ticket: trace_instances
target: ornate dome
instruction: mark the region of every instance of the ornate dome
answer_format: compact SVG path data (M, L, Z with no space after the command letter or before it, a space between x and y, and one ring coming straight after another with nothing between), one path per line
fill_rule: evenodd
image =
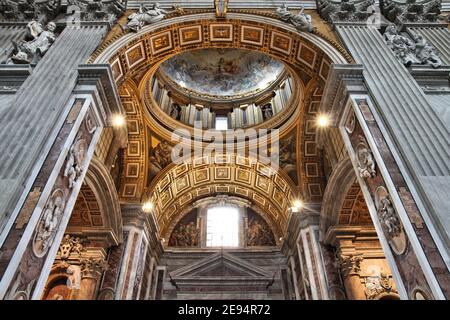
M199 96L222 100L240 98L262 92L266 89L280 77L282 76L284 69L283 63L277 61L268 56L261 53L237 49L201 49L180 54L175 56L163 63L159 69L160 74L167 80L186 90L191 94Z

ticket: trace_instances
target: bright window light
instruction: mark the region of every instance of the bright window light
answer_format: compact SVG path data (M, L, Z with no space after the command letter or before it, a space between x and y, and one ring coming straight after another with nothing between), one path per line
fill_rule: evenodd
M215 124L215 129L218 130L228 130L228 118L226 117L216 117Z
M229 207L214 207L207 210L207 238L206 245L209 247L237 247L239 243L239 227L238 218L239 216L237 208Z

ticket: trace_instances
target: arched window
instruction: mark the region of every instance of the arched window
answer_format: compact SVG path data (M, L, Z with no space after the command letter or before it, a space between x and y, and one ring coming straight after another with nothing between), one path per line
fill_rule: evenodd
M216 206L210 208L207 210L206 233L207 237L206 242L206 247L237 247L239 244L239 211L237 208L229 206Z

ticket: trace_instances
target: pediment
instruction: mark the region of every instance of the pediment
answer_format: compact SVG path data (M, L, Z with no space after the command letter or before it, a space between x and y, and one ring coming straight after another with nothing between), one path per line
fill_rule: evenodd
M273 274L260 267L254 265L242 259L228 253L222 253L218 252L211 255L192 264L179 269L171 273L172 280L193 279L218 279L222 278L233 279L272 279Z

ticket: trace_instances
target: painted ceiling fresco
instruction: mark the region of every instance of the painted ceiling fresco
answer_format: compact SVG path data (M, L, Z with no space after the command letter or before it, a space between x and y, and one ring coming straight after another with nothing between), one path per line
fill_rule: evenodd
M284 67L282 63L277 61L266 55L255 52L236 49L204 49L187 52L176 56L161 64L160 71L180 86L200 94L205 95L222 97L245 96L266 88L282 74Z

